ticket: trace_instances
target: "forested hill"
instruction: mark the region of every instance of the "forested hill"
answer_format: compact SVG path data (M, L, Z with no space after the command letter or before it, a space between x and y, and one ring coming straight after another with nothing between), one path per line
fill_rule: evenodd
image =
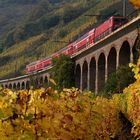
M67 41L65 42L70 42L74 40L83 34L91 28L95 27L102 22L112 15L122 15L122 4L123 4L122 0L0 0L0 52L1 50L0 57L0 78L12 77L23 74L24 72L25 65L31 62L36 60L47 56L59 49L65 46L66 44L55 43L52 41L57 39ZM88 14L103 14L107 15L103 18L95 17L90 17L84 16ZM134 10L127 0L127 14L131 13Z
M4 42L4 46L7 47L11 46L12 45L18 40L22 40L20 36L19 38L16 34L20 34L16 32L21 32L21 31L26 24L30 24L31 21L36 20L40 18L44 15L48 13L48 10L52 10L49 7L54 4L59 3L59 0L49 0L52 2L50 2L47 0L0 0L0 34L1 34L0 38L1 42ZM13 37L13 39L12 40L12 36L16 36L18 37ZM28 32L27 30L27 34L29 34Z
M0 0L0 14L1 12L0 17L0 35L1 33L0 39L2 39L6 37L6 35L8 35L10 31L15 29L20 23L24 22L26 17L28 16L31 11L31 9L37 5L37 4L36 0Z

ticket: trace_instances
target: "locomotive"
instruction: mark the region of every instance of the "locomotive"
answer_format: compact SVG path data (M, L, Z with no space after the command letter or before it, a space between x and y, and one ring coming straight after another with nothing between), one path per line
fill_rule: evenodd
M26 66L26 73L30 73L42 70L47 68L52 65L52 58L57 57L59 57L60 54L68 55L71 56L90 45L92 45L96 42L103 38L112 32L128 22L127 18L122 16L111 16L110 18L103 23L101 24L97 27L92 29L88 32L86 33L75 41L69 44L65 47L56 52L50 56L45 58L31 63L27 65Z

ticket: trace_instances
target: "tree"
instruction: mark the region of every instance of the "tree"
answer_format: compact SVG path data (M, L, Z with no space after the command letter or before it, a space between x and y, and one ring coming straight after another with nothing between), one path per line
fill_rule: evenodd
M68 56L62 55L61 54L59 58L53 58L52 62L54 67L52 68L51 72L52 78L56 81L59 88L59 89L67 87L65 88L68 88L74 86L74 61Z
M105 83L105 87L104 91L105 89L105 94L109 95L110 94L117 93L121 93L123 89L129 85L130 84L134 82L134 74L131 69L132 68L130 68L127 66L122 66L118 68L116 72L113 72L113 73L109 75L107 82Z

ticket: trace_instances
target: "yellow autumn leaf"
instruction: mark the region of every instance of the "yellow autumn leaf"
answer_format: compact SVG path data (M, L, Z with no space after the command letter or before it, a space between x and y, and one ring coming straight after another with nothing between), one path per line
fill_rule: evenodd
M49 77L49 82L50 82L54 85L56 86L57 85L54 79L50 78Z
M130 1L135 7L140 8L140 0L130 0Z

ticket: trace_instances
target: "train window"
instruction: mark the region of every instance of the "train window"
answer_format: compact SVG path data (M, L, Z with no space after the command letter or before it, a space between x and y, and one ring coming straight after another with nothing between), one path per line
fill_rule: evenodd
M106 37L108 34L108 30L106 30L104 34L105 34Z
M101 35L99 35L98 38L101 39Z
M115 18L114 21L115 24L119 24L120 23L120 19L119 18Z
M72 51L75 51L76 50L76 46L73 46Z
M111 30L113 29L109 28L109 34L113 31Z
M101 35L101 40L104 36L104 31Z
M90 43L91 42L87 42L86 45L86 47L88 47Z
M127 19L123 18L115 18L114 21L115 24L123 23L127 22Z
M106 30L103 34L103 37L107 36L106 35Z
M122 23L126 23L127 21L127 19L126 18L122 18L121 21Z
M79 51L86 47L86 43L85 45L79 47L78 50Z

